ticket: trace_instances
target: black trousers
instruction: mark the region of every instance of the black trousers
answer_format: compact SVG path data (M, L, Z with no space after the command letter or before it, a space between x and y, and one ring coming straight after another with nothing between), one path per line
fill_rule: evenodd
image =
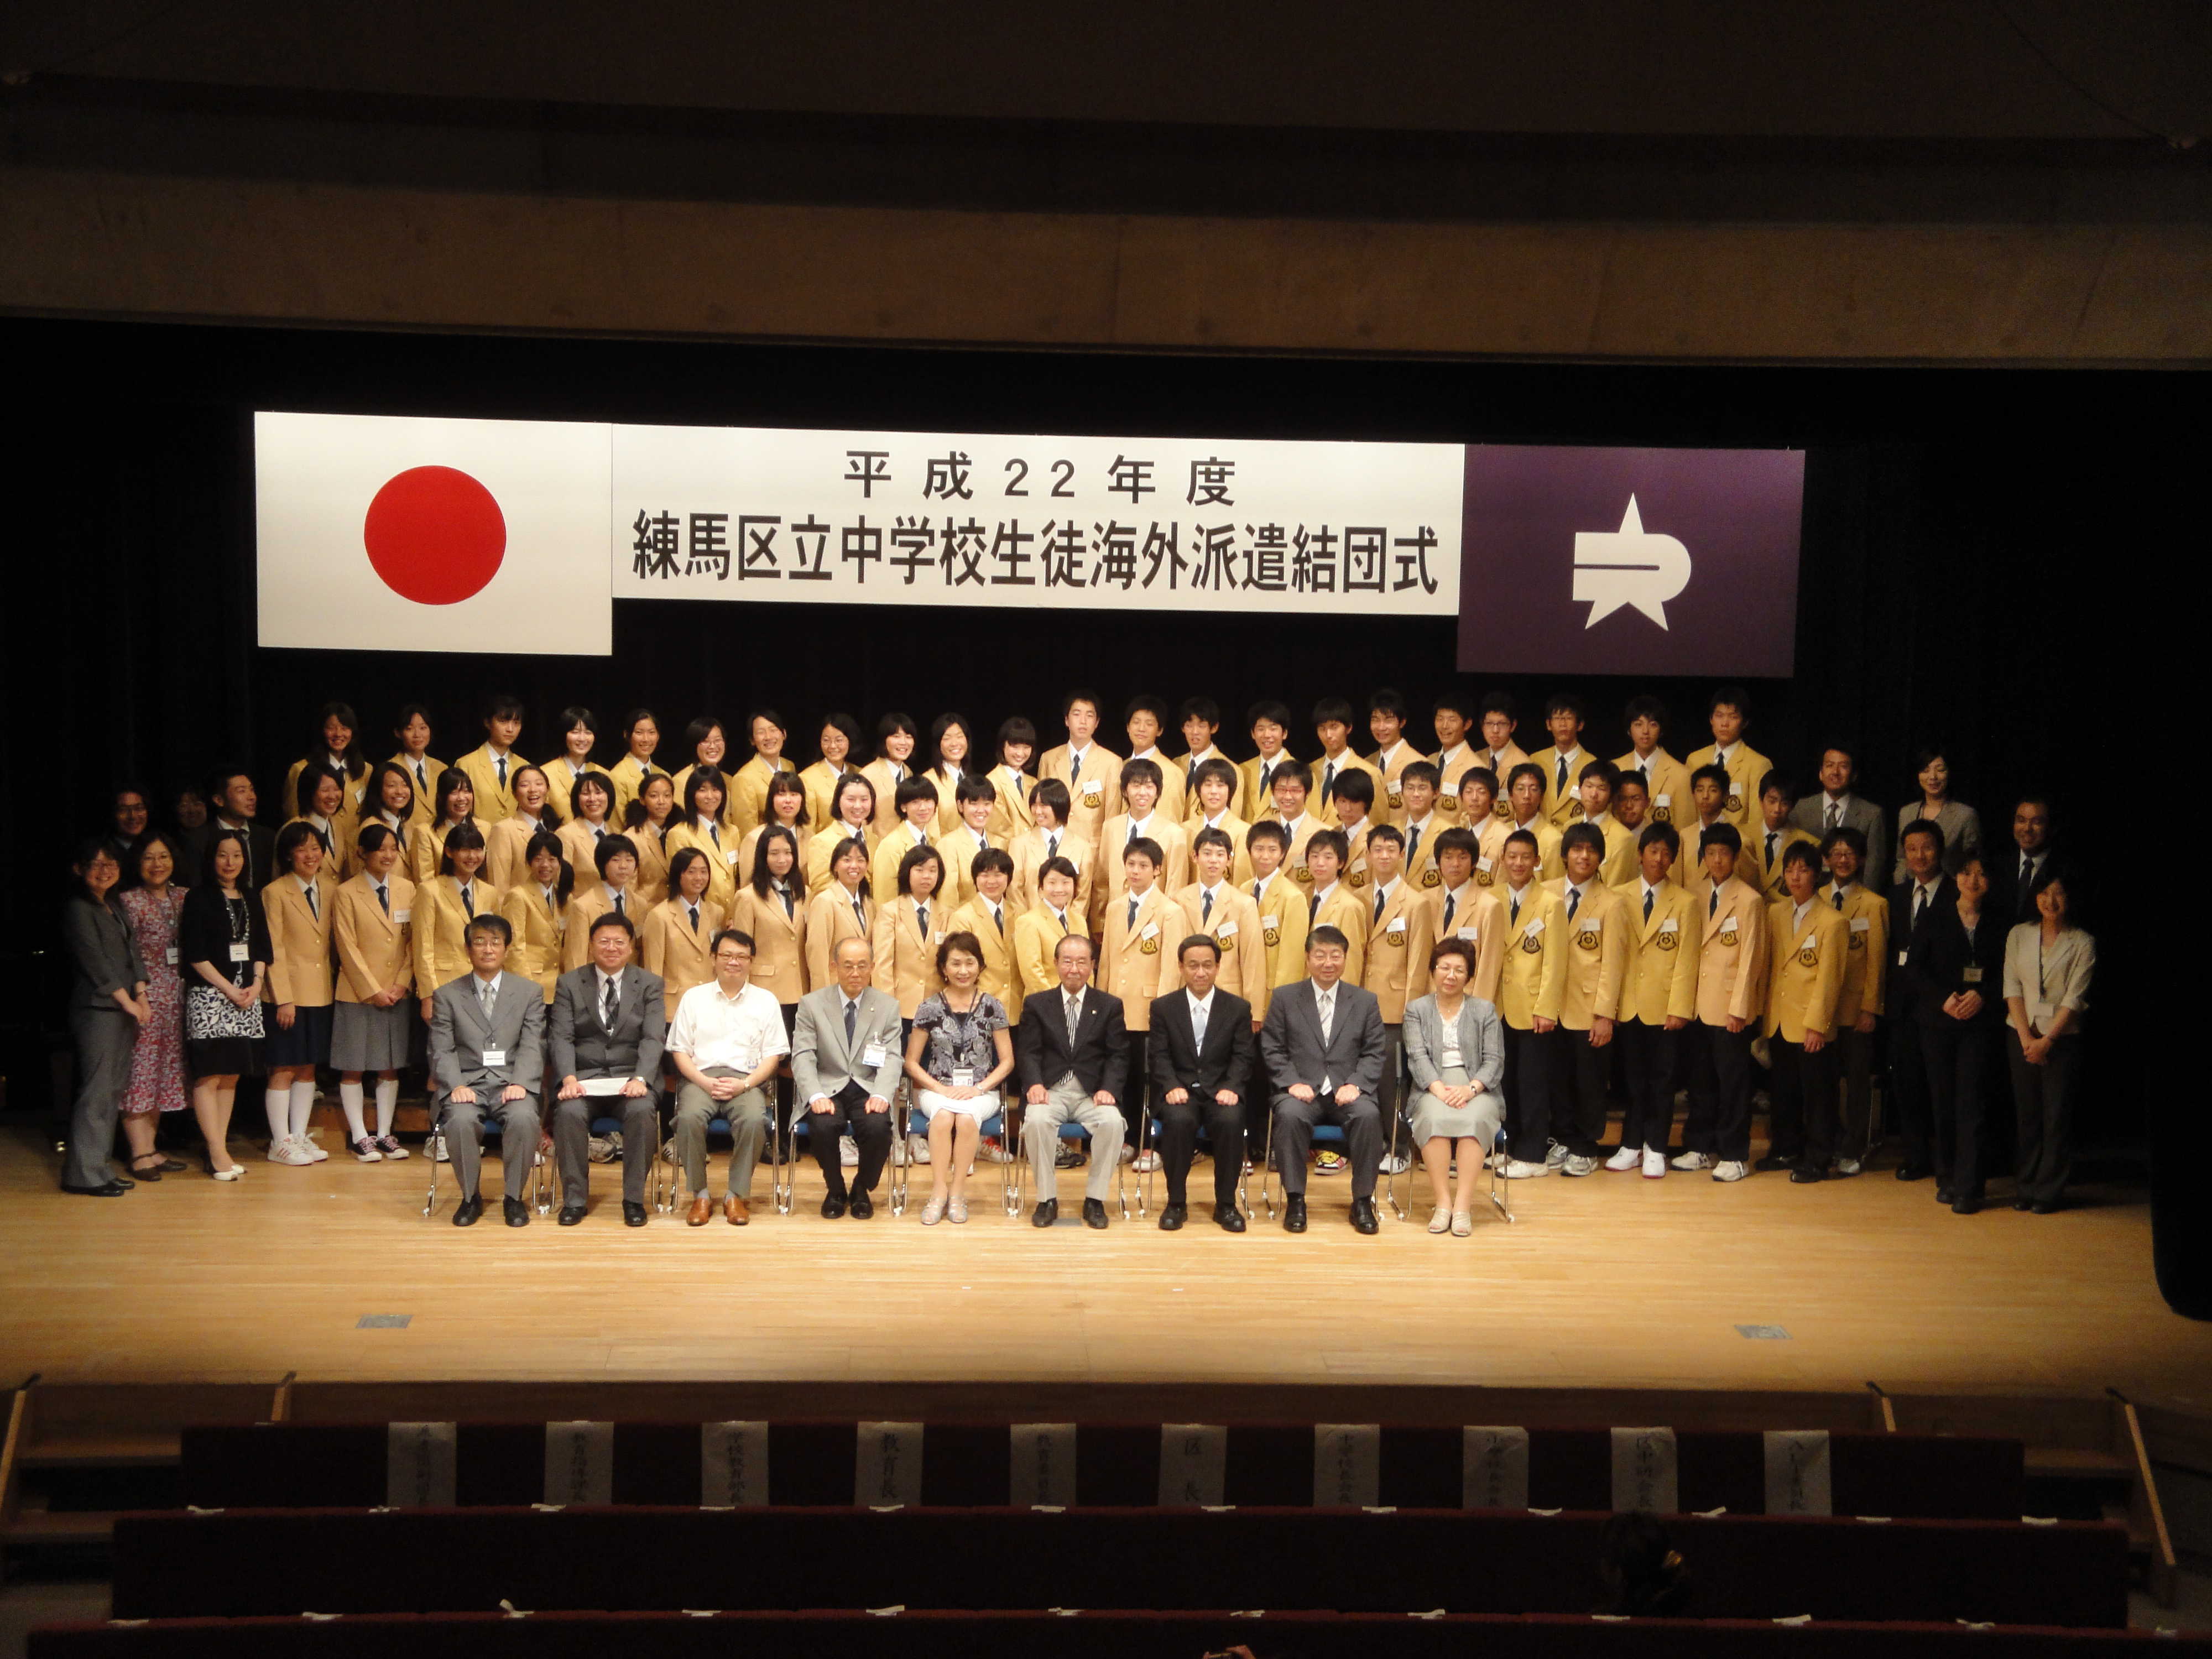
M1616 1023L1614 1046L1620 1050L1620 1065L1629 1102L1624 1111L1620 1146L1665 1152L1668 1145L1673 1119L1673 1091L1680 1033L1636 1019Z
M1814 1054L1785 1039L1778 1030L1769 1042L1771 1059L1770 1153L1798 1166L1824 1171L1834 1156L1838 1127L1837 1054L1832 1040Z
M839 1142L843 1133L852 1133L858 1149L858 1160L852 1187L861 1194L872 1194L890 1154L893 1120L890 1111L875 1113L866 1110L867 1090L854 1079L833 1097L828 1111L807 1111L804 1119L808 1127L811 1148L823 1176L829 1194L843 1200L848 1190L840 1159Z
M1938 1015L1939 1023L1924 1024L1919 1035L1928 1096L1933 1118L1932 1153L1936 1177L1957 1199L1984 1197L1989 1163L1984 1144L1991 1093L1996 1083L1996 1042L2002 1029L1995 1020L1960 1021Z
M1690 1102L1684 1137L1686 1148L1725 1162L1748 1162L1753 1063L1752 1056L1753 1030L1748 1024L1741 1032L1730 1033L1725 1024L1710 1024L1693 1023L1685 1032L1691 1070Z
M2070 1174L2071 1126L2081 1086L2081 1037L2063 1035L2054 1042L2042 1066L2030 1065L2022 1054L2016 1034L2002 1029L1998 1036L2008 1056L2016 1119L2019 1195L2033 1202L2057 1203Z
M1554 1033L1558 1044L1555 1068L1553 1133L1575 1154L1589 1157L1600 1151L1605 1135L1612 1055L1609 1048L1592 1048L1588 1030L1574 1030L1561 1025Z
M1215 1205L1234 1205L1243 1160L1246 1136L1243 1099L1221 1106L1210 1092L1190 1089L1186 1101L1179 1104L1158 1102L1154 1141L1164 1169L1169 1203L1187 1204L1187 1180L1194 1158L1201 1121L1211 1142Z
M1552 1108L1560 1029L1540 1034L1502 1023L1504 1049L1503 1085L1507 1109L1507 1150L1512 1158L1532 1163L1544 1161L1552 1133Z
M1901 1164L1906 1168L1924 1170L1934 1167L1933 1116L1923 1048L1922 1026L1913 1001L1901 994L1894 998L1886 1014L1889 1026L1888 1092L1899 1141Z

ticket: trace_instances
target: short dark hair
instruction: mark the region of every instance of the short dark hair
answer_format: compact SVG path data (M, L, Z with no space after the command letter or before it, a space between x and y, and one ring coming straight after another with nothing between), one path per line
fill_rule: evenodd
M589 930L589 936L595 938L599 932L610 928L618 928L629 939L635 939L635 926L624 913L611 910L595 918Z
M1638 847L1653 844L1664 846L1672 857L1679 858L1680 852L1680 835L1671 823L1654 823L1645 826L1639 833L1638 839Z
M926 799L934 807L940 799L936 785L921 773L910 769L905 777L899 781L895 792L894 805L900 816L903 817L907 805Z
M1375 799L1375 786L1372 775L1360 768L1347 766L1340 770L1330 785L1331 799L1346 799L1371 808Z
M1285 783L1294 784L1303 793L1310 793L1312 784L1310 773L1305 766L1294 761L1289 761L1277 766L1272 772L1268 785L1270 792Z
M716 931L710 941L710 955L717 954L725 942L734 942L740 945L750 953L757 953L757 943L751 936L740 929L726 927Z
M1199 787L1210 778L1224 781L1234 792L1242 782L1235 764L1218 755L1200 763L1191 785L1191 793L1195 795Z
M1121 856L1124 862L1128 857L1140 855L1147 858L1156 869L1164 864L1164 853L1159 842L1148 836L1138 836L1125 845Z
M998 756L1002 762L1004 750L1011 743L1035 748L1036 735L1034 726L1026 717L1016 715L1003 721L998 731L996 740Z
M1437 940L1430 952L1430 966L1432 970L1441 959L1448 956L1455 956L1462 959L1471 978L1476 969L1476 954L1474 947L1466 940L1455 935Z
M1863 866L1865 863L1868 849L1866 838L1863 831L1852 826L1844 825L1831 830L1820 844L1820 854L1825 858L1836 846L1840 845L1850 849Z
M1340 830L1324 829L1314 833L1304 844L1309 863L1316 850L1332 850L1340 867L1350 861L1349 839Z
M817 728L817 736L822 730L835 729L843 736L848 746L848 757L852 749L863 746L864 741L860 724L856 717L847 712L834 711L823 717Z
M1577 823L1568 827L1561 836L1562 856L1567 849L1579 846L1591 847L1602 860L1605 851L1605 841L1602 830L1587 823Z
M1395 687L1380 687L1372 691L1366 701L1369 714L1382 713L1390 714L1402 720L1407 716L1408 709L1405 698Z
M1664 703L1657 697L1646 693L1631 698L1626 706L1623 715L1624 726L1632 726L1638 719L1649 718L1658 723L1663 729L1668 722Z
M919 738L919 730L915 718L901 710L884 713L878 720L876 729L877 753L881 756L883 742L892 735L903 733Z
M1474 830L1456 825L1439 833L1431 845L1434 854L1439 862L1447 852L1460 852L1473 860L1480 859L1480 838Z
M1400 784L1414 781L1425 781L1432 787L1441 787L1442 775L1440 769L1433 763L1425 760L1408 763L1400 773Z
M978 877L984 872L995 870L1012 877L1014 870L1013 861L1009 853L1001 848L987 847L977 853L971 861L971 877Z
M1247 849L1264 838L1273 842L1284 850L1287 850L1289 834L1279 821L1267 818L1253 824L1247 834ZM1225 835L1224 831L1209 830L1200 833Z
M1455 713L1471 724L1476 720L1478 706L1475 699L1463 690L1452 688L1437 697L1432 703L1431 714L1448 712Z
M944 976L950 955L957 951L968 954L980 964L984 960L983 949L979 939L972 931L962 930L947 933L939 943L935 956L935 965L940 979Z
M1618 786L1619 770L1610 761L1595 757L1582 767L1577 775L1577 784L1595 777L1601 779L1607 785L1609 791Z
M1517 725L1519 718L1517 702L1511 694L1501 690L1492 690L1483 696L1480 706L1480 714L1486 716L1492 713L1501 714Z
M1723 684L1714 690L1708 699L1707 707L1709 715L1721 706L1732 706L1738 711L1739 716L1747 721L1750 708L1748 698L1741 685Z
M1771 793L1778 793L1793 803L1800 798L1800 792L1794 781L1778 769L1770 769L1760 778L1758 793L1761 798Z
M1214 827L1206 827L1200 830L1192 839L1192 849L1194 856L1198 850L1211 846L1218 846L1233 858L1235 849L1231 839L1226 832ZM1254 825L1255 830L1261 826Z
M1122 767L1119 781L1121 788L1126 791L1133 781L1150 781L1157 790L1163 786L1163 775L1158 764L1148 759L1139 758L1127 761Z
M1508 792L1525 777L1532 777L1540 787L1548 787L1549 781L1543 767L1533 762L1525 761L1510 767L1507 781Z
M1218 944L1212 936L1203 933L1196 933L1185 937L1176 947L1176 957L1179 963L1194 948L1202 947L1209 951L1218 963L1220 954Z
M1065 693L1060 702L1060 712L1063 721L1078 702L1089 703L1096 714L1103 711L1102 701L1095 691L1086 687L1077 687Z
M1150 694L1140 694L1131 698L1124 707L1123 721L1125 726L1139 713L1150 713L1164 728L1168 724L1169 710L1164 700Z
M1905 842L1917 836L1923 836L1932 838L1938 857L1945 851L1946 839L1943 831L1936 821L1924 817L1914 819L1905 827L1899 836L1900 851Z
M955 806L977 801L996 802L998 791L983 773L963 772L955 791Z
M932 864L937 866L937 888L941 890L945 884L945 859L933 844L921 844L910 848L901 859L896 878L896 889L900 895L910 895L912 874L925 864Z
M1370 846L1377 842L1388 842L1402 848L1405 843L1405 835L1395 826L1386 823L1376 825L1368 833L1367 844Z
M1323 924L1314 928L1308 936L1307 949L1309 954L1317 946L1332 945L1341 950L1349 950L1349 941L1343 931L1330 924Z
M607 816L613 815L619 795L611 775L594 767L587 769L571 784L568 803L570 819L580 819L584 817L580 810L580 795L587 785L598 787L605 795Z
M1255 726L1264 720L1287 729L1292 724L1293 717L1289 706L1280 700L1268 699L1254 702L1248 710L1247 726Z
M572 706L562 710L559 719L558 731L564 737L580 726L597 738L597 727L595 717L589 708L580 706Z
M521 720L525 715L525 705L520 697L511 693L497 693L489 697L484 704L484 720L509 719Z
M513 930L508 921L496 912L488 910L479 913L469 921L464 933L465 939L472 939L478 935L487 933L495 936L504 946L512 945Z
M1741 854L1742 844L1741 836L1735 826L1723 820L1705 829L1700 834L1699 854L1701 858L1705 848L1711 846L1723 846L1733 854Z
M1033 809L1039 806L1049 808L1059 823L1065 824L1071 809L1072 798L1066 781L1056 778L1042 779L1030 794L1030 805Z
M639 857L636 843L625 834L615 833L599 838L594 851L594 863L603 878L609 865L614 858L627 854L635 860Z
M1042 880L1048 875L1063 875L1079 884L1080 877L1073 861L1064 855L1056 855L1045 860L1039 866L1036 878L1041 890Z
M1220 709L1214 699L1200 696L1186 698L1180 706L1178 725L1196 717L1209 726L1218 729L1221 723Z
M1724 766L1716 763L1709 763L1698 768L1692 773L1691 781L1693 788L1698 782L1708 781L1714 782L1724 796L1733 788L1733 779Z
M320 835L310 823L296 818L282 827L276 836L273 849L272 874L292 872L294 855L301 846L312 842L319 848L323 845Z
M1586 719L1583 704L1578 698L1569 693L1555 692L1547 698L1546 707L1546 717L1547 720L1554 714L1563 713L1571 714L1579 723Z
M396 839L394 832L381 821L374 821L361 827L356 836L356 845L360 851L365 854L379 851L386 842ZM155 830L146 839L158 838L167 841L167 835Z
M1808 842L1792 842L1784 848L1780 862L1785 870L1793 865L1801 864L1817 872L1820 865L1820 851L1814 843Z
M1350 726L1354 723L1355 712L1348 699L1333 696L1322 698L1314 705L1310 722L1317 727L1322 725L1334 722Z

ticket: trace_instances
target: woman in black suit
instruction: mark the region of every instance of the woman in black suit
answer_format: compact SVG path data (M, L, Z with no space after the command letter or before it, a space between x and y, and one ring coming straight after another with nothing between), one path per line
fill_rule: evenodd
M119 1102L130 1079L132 1054L140 1028L152 1018L145 996L148 975L131 924L112 896L123 872L112 848L103 839L85 844L74 864L80 886L65 903L64 933L74 969L69 1018L77 1052L77 1080L62 1190L83 1195L118 1196L135 1184L113 1176L111 1163Z
M1998 1065L2005 1006L2001 992L2008 928L1987 901L1990 882L1980 856L1969 855L1956 872L1957 901L1929 915L1911 947L1910 967L1920 988L1915 1002L1935 1127L1934 1146L1938 1202L1948 1202L1955 1214L1973 1214L1982 1206L1987 1163L1982 1139L1990 1085Z

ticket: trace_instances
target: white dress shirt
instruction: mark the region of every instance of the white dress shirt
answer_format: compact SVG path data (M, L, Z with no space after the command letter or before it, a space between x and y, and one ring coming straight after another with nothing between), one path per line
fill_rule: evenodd
M702 1070L723 1066L749 1076L770 1056L789 1054L789 1046L777 997L762 987L749 982L732 997L724 993L718 981L709 981L688 989L680 999L667 1041L668 1052L689 1056Z

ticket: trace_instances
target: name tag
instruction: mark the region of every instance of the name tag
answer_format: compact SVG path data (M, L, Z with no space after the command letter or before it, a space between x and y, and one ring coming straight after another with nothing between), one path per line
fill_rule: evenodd
M1662 920L1657 932L1661 934L1674 934L1679 933L1679 919L1670 917Z
M862 1065L872 1068L879 1067L885 1062L886 1052L881 1043L869 1043L865 1047L862 1057Z
M177 946L166 947L164 953L164 959L166 965L175 966L179 963L179 951Z
M228 960L234 963L245 963L251 960L249 947L247 944L240 942L234 942L228 945Z
M1103 781L1095 778L1084 781L1082 786L1082 798L1086 805L1098 805L1103 800Z
M1227 921L1221 924L1217 931L1217 938L1226 939L1235 936L1239 929L1235 921Z
M1395 778L1386 781L1386 796L1392 801L1401 800L1402 794L1402 780Z
M494 1068L505 1066L507 1063L507 1052L502 1048L486 1048L482 1051L482 1063L486 1067Z
M734 868L738 861L740 854L738 848L728 848L724 853L726 863Z
M1870 931L1870 919L1863 917L1850 919L1849 925L1850 932L1856 933L1863 933Z
M1977 985L1983 981L1984 969L1978 965L1967 967L1963 972L1963 981L1969 985Z
M1493 866L1492 859L1487 856L1481 856L1477 859L1476 867L1479 872L1486 874L1492 872Z
M971 1067L957 1067L952 1071L951 1082L955 1087L974 1087L976 1074Z
M1668 793L1661 793L1655 798L1652 803L1654 806L1660 808L1668 808L1671 806L1671 795Z
M392 911L392 919L396 925L407 925L411 918L411 909L408 908L401 908Z
M1392 919L1386 927L1386 939L1395 945L1401 945L1404 942L1406 932L1406 922L1402 917Z
M1155 939L1161 931L1156 921L1148 924L1140 930L1139 938L1144 940Z
M1455 937L1471 944L1479 943L1479 929L1472 926L1461 927L1456 932Z
M1901 949L1897 952L1896 960L1896 964L1900 967L1907 966L1909 958L1909 950Z

